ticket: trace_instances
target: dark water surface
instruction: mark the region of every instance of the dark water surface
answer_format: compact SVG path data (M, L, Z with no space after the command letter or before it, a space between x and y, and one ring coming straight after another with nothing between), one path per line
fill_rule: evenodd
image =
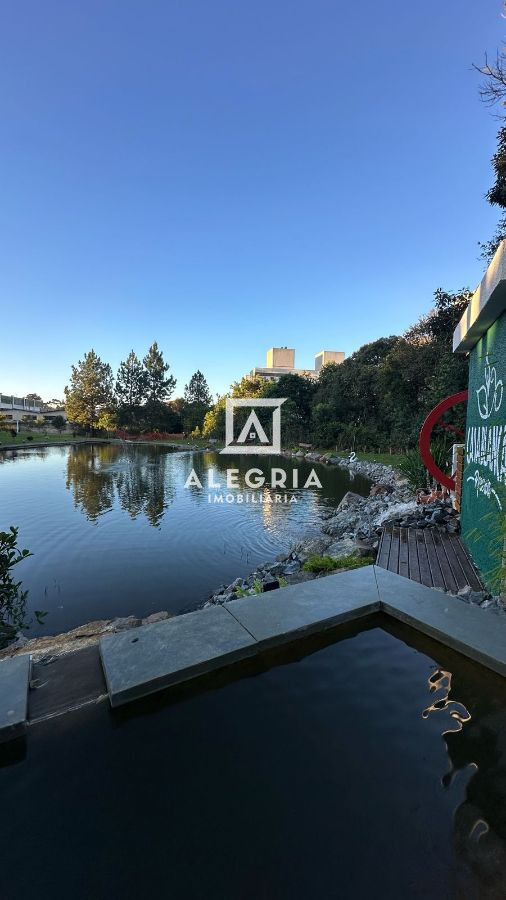
M253 664L233 679L174 697L111 713L106 702L32 727L17 762L0 768L0 843L3 859L0 894L5 900L107 898L195 898L225 900L340 898L504 900L506 865L506 683L436 644L375 619L356 629L310 642Z
M319 533L322 512L336 505L349 488L366 495L369 485L363 477L350 478L346 470L314 464L323 488L289 490L298 503L267 503L280 489L246 490L260 502L208 503L208 494L245 495L244 473L253 466L267 474L274 465L290 472L299 469L299 486L304 484L313 466L279 457L241 457L207 453L174 453L160 446L98 445L91 446L57 447L0 453L0 530L19 525L19 544L30 549L34 556L22 563L16 572L29 592L29 608L49 612L43 626L33 625L30 635L61 632L91 620L134 614L141 617L164 608L177 613L200 605L217 586L250 573L259 563L269 561L305 533ZM240 468L240 488L226 489L226 468ZM205 488L183 488L193 467ZM207 480L211 468L224 489L207 491Z

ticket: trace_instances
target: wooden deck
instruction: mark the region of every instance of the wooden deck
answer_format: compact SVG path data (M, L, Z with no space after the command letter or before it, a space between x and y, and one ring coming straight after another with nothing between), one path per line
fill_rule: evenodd
M381 537L376 564L388 570L430 587L442 589L456 595L459 590L469 585L473 590L480 591L484 588L459 536L440 531L435 528L420 529L403 527L385 526Z

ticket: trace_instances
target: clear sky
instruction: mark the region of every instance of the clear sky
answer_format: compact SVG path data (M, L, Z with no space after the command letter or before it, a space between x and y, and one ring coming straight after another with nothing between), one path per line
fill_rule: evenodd
M262 365L269 345L294 346L298 366L311 367L314 353L324 348L352 352L365 342L403 330L430 306L434 288L475 287L484 269L476 242L490 238L498 215L483 199L492 179L490 164L498 123L478 98L479 77L471 68L497 49L506 33L500 0L388 0L349 0L80 0L24 0L2 5L0 43L0 391L61 396L72 363L92 347L115 368L133 347L141 357L156 338L178 379L177 396L195 369L202 369L213 391L221 391L255 365Z

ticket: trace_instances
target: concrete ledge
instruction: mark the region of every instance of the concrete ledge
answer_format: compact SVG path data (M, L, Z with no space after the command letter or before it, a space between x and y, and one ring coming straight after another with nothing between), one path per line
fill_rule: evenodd
M27 720L28 694L31 666L31 660L29 655L23 655L0 661L0 743L8 741L18 737L24 733Z
M111 705L117 706L173 685L181 683L246 657L254 652L255 639L221 605L179 616L157 623L102 638L100 642L100 654Z
M398 585L400 576L375 566L382 611L422 632L500 674L506 677L506 623L495 615L465 603L457 597L440 592L406 579L403 586Z
M101 638L100 650L111 706L118 706L166 687L184 682L264 651L378 612L386 613L502 675L506 675L506 623L493 614L468 605L460 599L426 587L378 567L369 566L288 587L278 591L245 598L118 634Z
M506 241L502 240L479 286L470 299L469 303L454 332L453 341L453 352L465 353L472 349L487 330L506 309Z
M240 622L256 640L258 650L268 646L274 646L293 641L305 635L312 634L379 611L380 605L373 565L284 588L274 593L270 592L229 602L223 607Z

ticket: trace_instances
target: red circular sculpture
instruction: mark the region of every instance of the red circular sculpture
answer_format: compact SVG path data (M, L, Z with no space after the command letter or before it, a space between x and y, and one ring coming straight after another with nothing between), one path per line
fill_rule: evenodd
M452 491L455 491L455 479L445 474L436 464L432 456L430 448L431 436L433 429L447 410L459 403L466 402L468 397L468 391L465 390L446 398L436 405L426 418L421 429L419 439L419 448L422 460L428 470L441 485ZM448 425L441 423L442 427L447 428L463 438L462 432L454 426Z

